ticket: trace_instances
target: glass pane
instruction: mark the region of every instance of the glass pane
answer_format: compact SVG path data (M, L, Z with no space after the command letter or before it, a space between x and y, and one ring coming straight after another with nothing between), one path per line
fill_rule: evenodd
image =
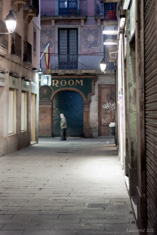
M68 51L67 44L67 30L59 30L59 54L67 54L67 49Z
M69 8L73 9L77 9L77 2L75 1L69 1Z
M59 3L59 8L67 8L68 7L68 3L67 0L61 0Z
M76 56L77 52L77 30L70 30L69 33L69 54L75 54Z

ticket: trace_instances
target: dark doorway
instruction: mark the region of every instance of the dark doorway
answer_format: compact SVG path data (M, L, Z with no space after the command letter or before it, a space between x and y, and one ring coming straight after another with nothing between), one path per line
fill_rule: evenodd
M68 125L67 132L67 136L74 137L82 137L83 135L83 100L81 96L81 95L76 92L72 91L63 91L58 93L57 93L53 100L53 126L52 135L53 137L60 136L60 113L63 113L65 116L67 120L67 127Z

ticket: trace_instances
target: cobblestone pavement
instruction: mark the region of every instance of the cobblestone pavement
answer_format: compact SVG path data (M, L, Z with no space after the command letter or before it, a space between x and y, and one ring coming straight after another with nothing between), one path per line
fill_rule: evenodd
M117 153L116 148L114 144L105 144L104 139L69 139L65 142L58 139L41 139L37 144L0 158L0 235L91 235L136 234L137 229L135 224L129 199L124 180L124 176L122 172L120 162Z

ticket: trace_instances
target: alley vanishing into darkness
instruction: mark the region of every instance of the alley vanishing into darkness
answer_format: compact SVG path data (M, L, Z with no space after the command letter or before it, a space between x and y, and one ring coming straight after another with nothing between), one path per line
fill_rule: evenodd
M125 183L123 174L115 145L111 143L105 143L104 139L91 139L75 138L65 141L61 141L57 138L52 139L40 139L39 144L34 145L11 154L0 158L0 235L79 235L132 234L137 234L137 229L135 224L130 202Z

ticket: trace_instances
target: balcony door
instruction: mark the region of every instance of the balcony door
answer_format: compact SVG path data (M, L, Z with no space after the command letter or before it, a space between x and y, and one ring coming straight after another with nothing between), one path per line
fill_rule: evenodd
M77 0L59 0L59 15L70 15L74 12L72 11L76 12L77 10Z
M78 36L77 29L59 29L59 65L59 69L77 69L78 67L78 39L77 41Z

